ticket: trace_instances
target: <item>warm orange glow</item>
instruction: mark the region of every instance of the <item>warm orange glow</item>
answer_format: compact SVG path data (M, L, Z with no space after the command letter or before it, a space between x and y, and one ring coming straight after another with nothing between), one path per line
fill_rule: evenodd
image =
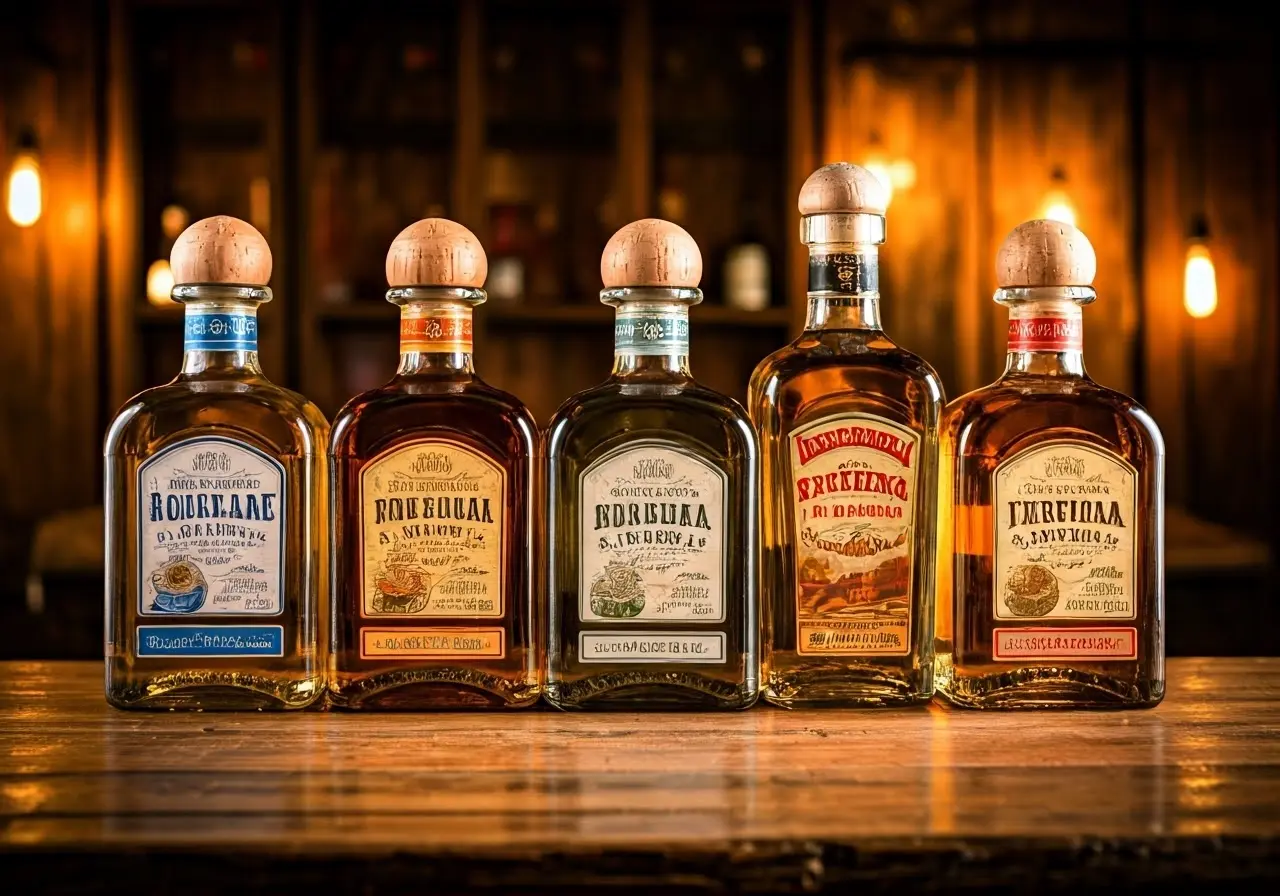
M890 204L894 190L893 180L889 164L881 158L877 157L867 160L862 166L871 173L881 182L885 192L885 203L886 207Z
M1200 319L1209 317L1217 308L1217 292L1215 268L1208 247L1198 242L1189 246L1186 257L1184 276L1184 307L1191 317Z
M168 259L158 259L152 263L148 269L146 279L146 292L148 300L153 304L161 307L170 306L172 302L171 293L174 286L174 278Z
M884 187L886 206L890 203L895 192L908 190L915 185L917 173L914 163L907 159L899 159L889 162L879 155L874 155L863 162L863 167L875 175Z
M1069 198L1063 190L1055 189L1047 195L1038 216L1044 219L1053 220L1072 225L1076 225L1076 215Z
M43 207L42 186L40 169L35 156L29 153L22 153L15 158L7 181L7 212L13 223L21 227L28 227L36 223L42 215Z

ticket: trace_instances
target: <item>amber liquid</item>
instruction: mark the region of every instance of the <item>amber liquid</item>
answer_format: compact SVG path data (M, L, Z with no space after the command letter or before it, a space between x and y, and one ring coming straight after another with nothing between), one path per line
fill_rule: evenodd
M324 691L323 611L328 571L324 536L327 474L323 451L329 427L320 411L303 397L269 382L257 368L257 361L237 352L203 352L187 356L190 369L169 384L146 391L133 399L116 416L106 439L106 563L107 601L106 696L118 708L219 710L298 709L312 704ZM282 625L284 651L282 657L138 657L137 624L183 626L195 621L189 614L139 616L139 596L144 586L138 576L138 466L174 442L218 435L256 448L282 463L286 486L283 611L276 616L223 615L198 617L201 623Z
M799 339L765 359L754 373L749 392L750 413L761 435L763 499L761 512L764 699L786 707L812 705L885 706L927 702L933 694L933 558L936 534L934 501L938 466L938 432L943 392L938 376L925 361L894 344L877 325L874 299L831 299L830 316L820 328L809 326ZM917 432L920 437L911 548L910 651L905 655L809 655L797 651L797 606L798 584L789 435L797 428L825 416L859 412L887 419Z
M1054 353L1011 354L1011 368L997 383L956 399L947 408L942 442L944 481L941 493L942 541L939 552L938 689L951 703L973 708L1106 707L1153 706L1164 694L1163 541L1163 441L1151 417L1131 399L1088 380L1078 359ZM1101 448L1120 456L1136 470L1135 620L1120 623L1137 627L1137 659L1089 661L1042 660L993 661L994 617L992 488L994 471L1006 458L1042 443L1067 440ZM1056 620L1053 625L1098 625L1101 619ZM1000 627L1018 624L1001 619Z
M538 503L539 445L536 423L517 398L483 383L457 355L405 356L412 372L398 374L387 385L354 398L336 417L331 450L333 469L334 595L329 699L337 707L349 709L433 709L521 707L535 703L541 691L543 657L537 587L541 563L535 514ZM490 458L506 475L503 545L503 617L456 617L440 618L390 617L371 620L363 615L363 571L361 567L361 472L368 461L392 448L425 439L443 439L462 444ZM502 659L361 659L361 628L374 622L379 629L503 627L506 647Z
M550 533L552 537L548 701L562 709L742 709L754 703L758 693L758 620L755 582L757 554L752 522L755 518L758 462L756 444L744 411L731 399L697 384L684 370L668 368L665 357L637 361L639 367L571 398L557 412L548 433ZM581 508L580 477L597 459L630 442L655 442L697 455L727 474L724 582L725 619L718 622L662 621L631 627L674 634L726 633L725 662L715 664L582 662L578 655L580 633L596 630L619 630L619 624L580 619L579 529Z

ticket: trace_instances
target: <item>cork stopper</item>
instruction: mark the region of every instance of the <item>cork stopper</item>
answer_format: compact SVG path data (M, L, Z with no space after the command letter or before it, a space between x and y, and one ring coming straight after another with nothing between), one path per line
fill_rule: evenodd
M426 218L406 227L392 242L386 258L386 274L389 287L435 286L465 288L481 288L487 276L487 256L478 239L467 227L445 218Z
M887 194L884 186L878 178L866 168L847 162L836 162L819 168L808 177L800 190L798 202L799 213L803 216L829 214L862 214L884 216L887 208Z
M170 264L175 285L194 284L229 284L258 287L267 286L272 270L272 255L267 242L260 232L247 222L230 216L216 216L200 220L188 226L177 238L171 252Z
M601 260L601 276L605 288L634 287L697 288L703 271L701 253L694 239L679 225L661 219L647 218L630 223L616 232L606 245Z
M1096 272L1096 257L1093 247L1083 233L1071 224L1045 219L1036 219L1019 224L1004 240L997 255L996 267L997 285L1001 288L1060 287L1090 287Z

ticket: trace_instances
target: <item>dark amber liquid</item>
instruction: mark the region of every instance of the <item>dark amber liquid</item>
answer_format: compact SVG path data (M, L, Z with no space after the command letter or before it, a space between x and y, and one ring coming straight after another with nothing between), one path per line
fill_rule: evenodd
M436 372L397 375L389 384L353 399L337 416L332 443L335 594L333 610L330 697L335 706L351 709L441 709L527 706L540 695L543 654L537 591L541 558L535 533L540 450L536 425L523 403L465 371L444 369ZM449 439L482 453L504 470L506 484L502 562L504 615L499 618L380 618L373 620L363 617L360 492L362 470L369 460L398 445L430 438ZM369 623L381 629L405 628L504 627L506 650L502 659L361 659L360 629Z
M1164 692L1163 543L1163 441L1149 415L1135 401L1083 377L1013 372L991 386L961 397L948 406L943 438L944 498L939 592L938 689L951 701L962 706L999 708L1151 706L1159 702ZM1136 661L992 660L994 620L992 490L994 469L1009 457L1043 442L1069 440L1105 449L1124 459L1136 470L1135 620L1116 623L1138 629ZM1113 624L1093 619L1055 620L1054 626ZM1000 627L1020 624L1001 619Z

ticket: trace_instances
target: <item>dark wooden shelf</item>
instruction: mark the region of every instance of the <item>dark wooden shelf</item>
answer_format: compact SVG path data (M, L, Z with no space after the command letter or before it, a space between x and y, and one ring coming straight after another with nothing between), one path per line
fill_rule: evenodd
M492 301L479 310L486 324L493 326L529 325L534 326L568 325L573 326L607 326L614 321L614 310L598 303L588 304L539 305L501 304ZM779 328L788 326L791 321L789 308L773 307L760 311L744 311L720 305L702 305L691 310L691 322L696 327L703 324L749 328ZM386 325L397 318L396 308L388 303L355 302L350 304L325 306L318 313L317 318L326 325L351 324Z
M246 151L262 149L266 143L266 122L255 118L228 118L224 119L213 119L175 120L167 128L166 133L172 142L191 148L230 151Z
M785 121L762 119L753 121L740 119L656 122L655 127L655 145L658 152L758 156L768 157L778 155L786 149L787 129Z
M616 144L617 123L613 118L594 121L552 121L541 119L504 118L489 121L486 125L486 143L490 149L564 154L612 152Z
M397 120L393 118L364 119L334 118L324 121L320 129L320 141L322 145L354 149L383 150L390 148L422 150L426 152L447 153L454 149L455 125L452 120L427 118Z

